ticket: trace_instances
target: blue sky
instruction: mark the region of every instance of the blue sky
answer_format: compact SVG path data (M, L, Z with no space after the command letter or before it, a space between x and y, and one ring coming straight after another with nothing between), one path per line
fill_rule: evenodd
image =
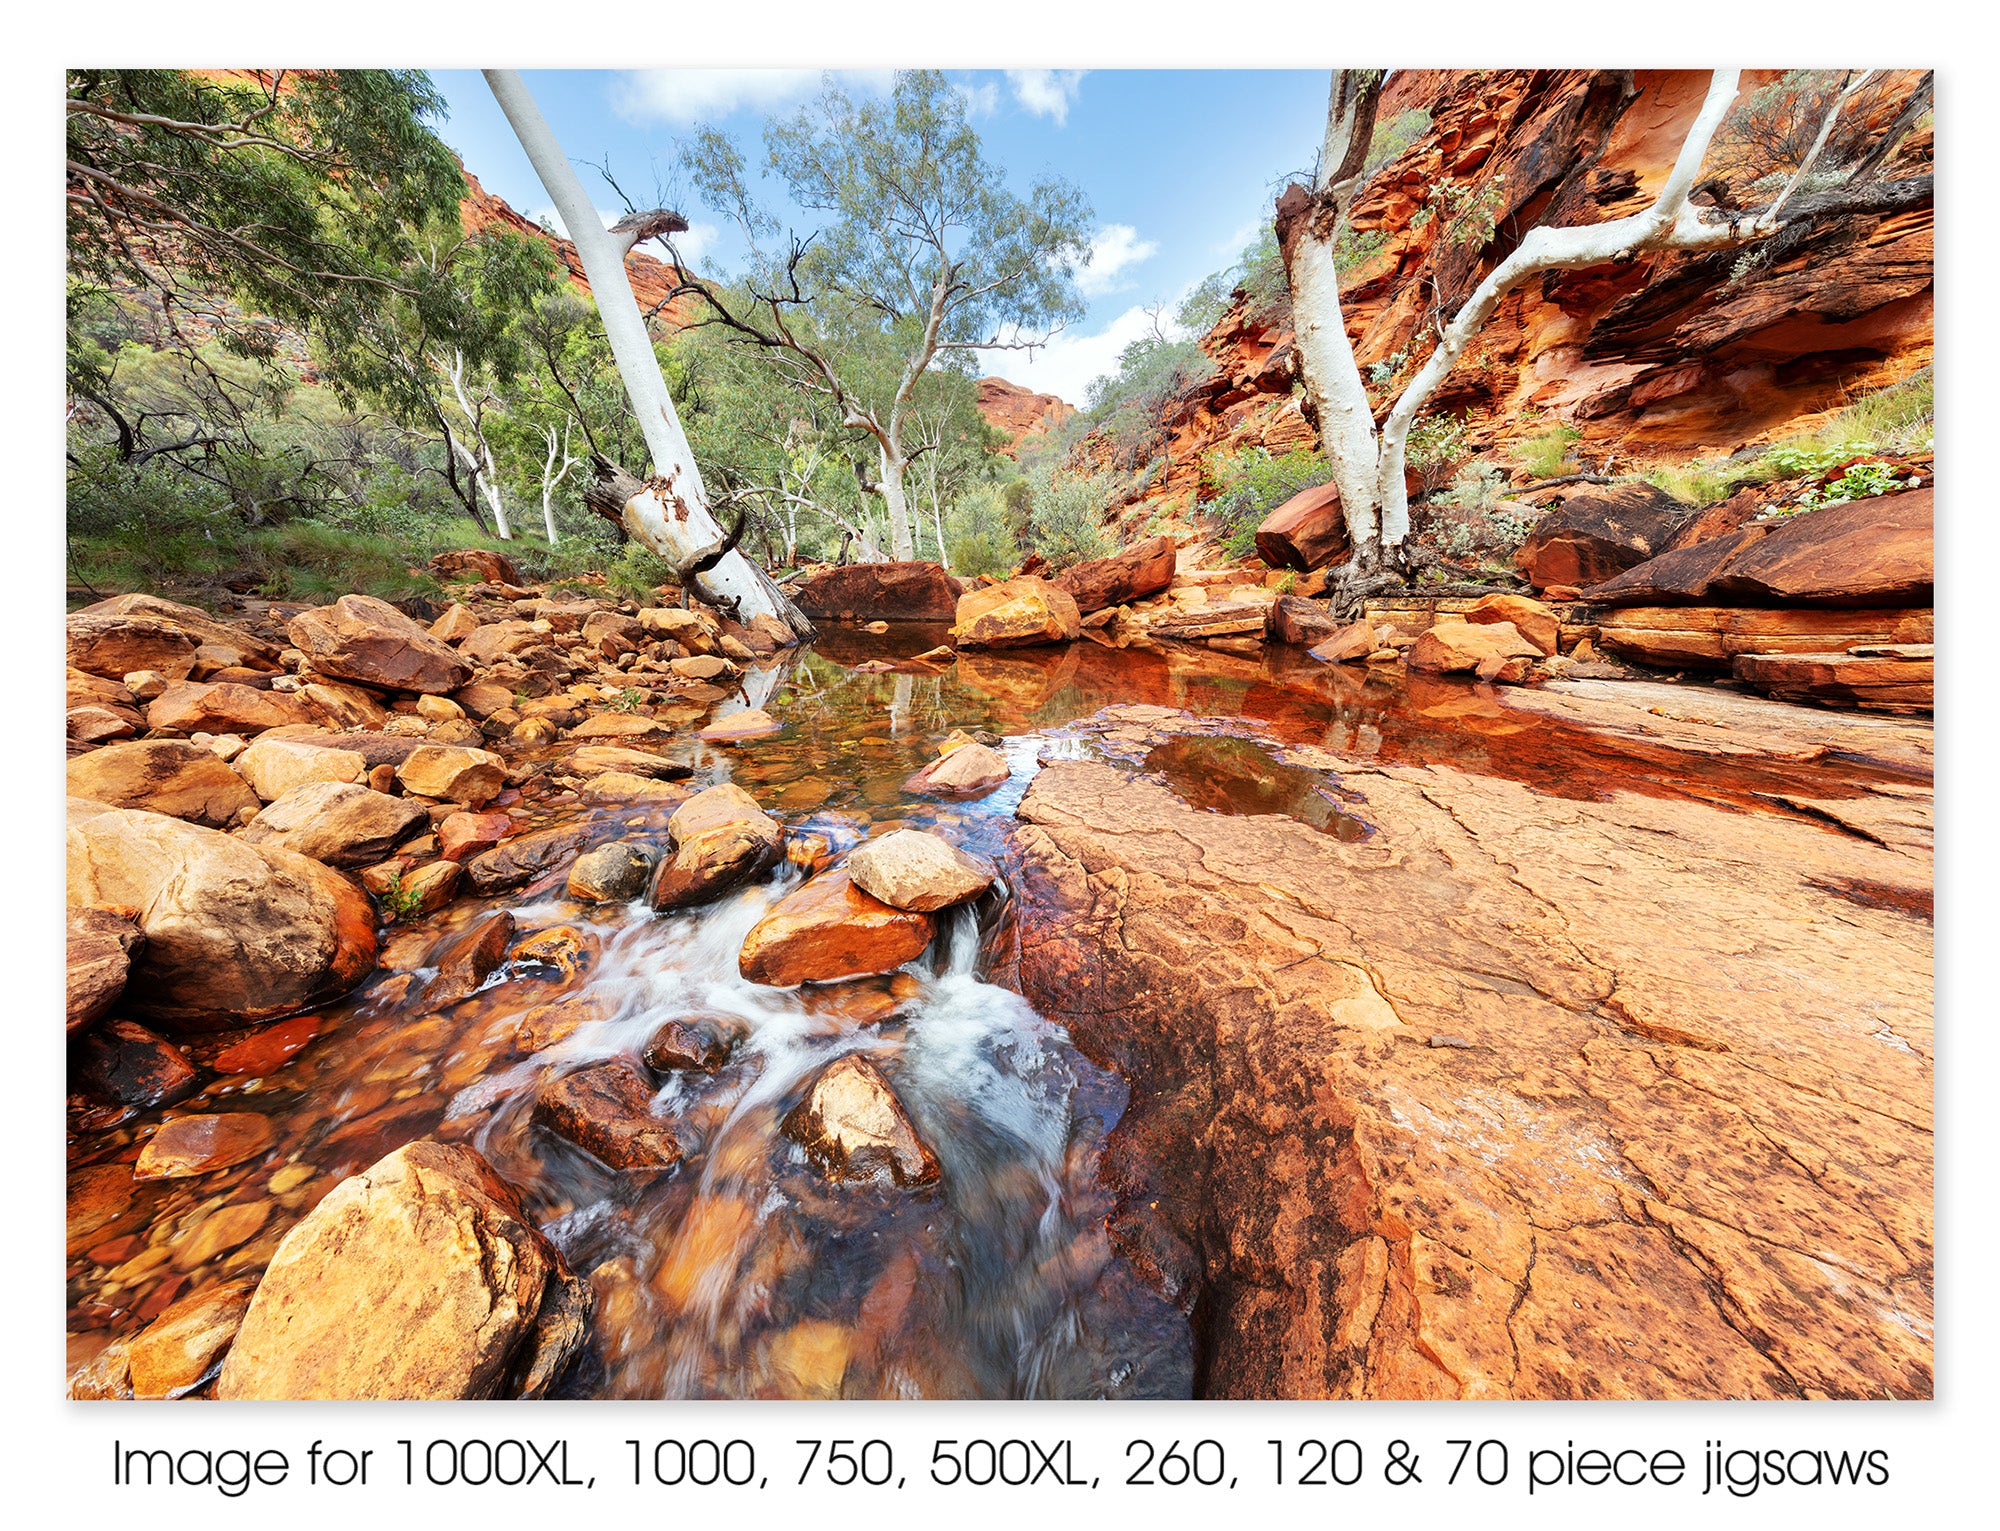
M949 71L967 97L987 155L1021 191L1041 174L1059 174L1080 186L1094 206L1097 253L1084 281L1089 313L1031 359L1017 351L986 353L983 371L1081 403L1089 379L1112 366L1121 347L1146 329L1145 304L1174 299L1206 275L1230 263L1272 208L1274 178L1309 164L1323 128L1327 76L1323 71ZM635 200L650 202L657 170L672 191L675 143L699 124L717 125L736 139L753 167L761 162L761 129L767 114L790 112L819 88L820 75L809 71L711 69L678 71L528 71L524 76L568 154L578 161L608 161ZM485 186L533 218L550 212L548 199L477 71L431 73L451 107L441 132ZM731 268L739 252L732 232L708 209L684 206L695 228L677 242L685 256ZM851 92L887 92L888 73L848 71L838 77ZM579 171L607 213L617 200L588 165Z

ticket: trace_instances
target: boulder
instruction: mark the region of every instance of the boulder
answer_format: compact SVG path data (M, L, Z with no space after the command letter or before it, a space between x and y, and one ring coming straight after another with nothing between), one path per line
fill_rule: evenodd
M1930 713L1934 706L1934 660L1928 648L1916 645L1914 653L1857 654L1845 652L1789 654L1743 654L1733 660L1734 677L1762 693L1780 700L1899 713Z
M1176 541L1165 535L1149 538L1110 556L1076 564L1054 577L1049 583L1070 595L1083 615L1140 600L1167 589L1172 583L1176 562Z
M793 595L794 602L806 615L840 620L949 622L954 619L955 607L963 585L935 562L905 561L848 565L825 570L806 579Z
M93 704L69 709L65 716L65 731L68 739L80 745L94 745L132 737L139 729L128 710L115 710Z
M677 607L652 607L640 609L637 618L646 632L657 638L678 642L694 654L712 652L717 646L718 627L701 613Z
M247 843L284 849L337 868L359 868L380 861L398 845L420 831L429 818L421 805L408 799L390 796L351 782L322 779L291 788L268 805L237 837Z
M66 766L67 794L121 808L142 809L218 829L233 825L245 811L255 812L260 805L257 794L232 767L204 746L175 740L149 740L113 744L69 760Z
M896 909L855 886L844 868L818 874L777 904L747 935L739 956L739 971L753 983L784 987L889 973L924 953L936 930L930 914Z
M735 664L722 656L713 654L685 656L671 660L669 666L671 673L684 679L711 681L733 678L738 672Z
M423 919L451 901L464 875L464 867L458 863L440 860L419 867L398 877L393 888L395 897L393 912L398 920L405 922Z
M1545 657L1559 652L1560 620L1555 612L1543 603L1524 596L1503 593L1485 596L1476 601L1464 614L1467 622L1486 625L1509 623Z
M727 1024L697 1017L666 1021L656 1029L645 1046L642 1056L648 1066L661 1072L688 1071L714 1073L726 1062L732 1046L732 1028Z
M252 735L281 726L312 725L312 707L296 695L229 682L180 681L170 687L146 707L146 719L151 728L188 734L199 733Z
M189 1178L244 1162L265 1153L277 1139L269 1118L253 1111L181 1116L162 1123L140 1152L132 1170L135 1180Z
M1555 584L1586 586L1597 584L1664 551L1689 517L1689 507L1649 483L1632 483L1578 489L1568 494L1560 507L1541 516L1518 551L1514 561L1537 590Z
M660 860L647 896L654 910L662 911L710 902L773 866L783 856L783 827L761 809L748 792L732 783L723 783L700 792L676 809L668 824L673 850Z
M624 902L643 896L652 877L655 859L647 847L625 842L614 842L591 849L577 858L569 871L566 890L570 897L585 902Z
M1294 596L1281 596L1267 609L1265 635L1273 641L1309 648L1324 642L1344 630L1346 626L1325 606Z
M1933 598L1933 489L1921 488L1826 507L1784 519L1762 538L1735 551L1711 581L1711 591L1732 603L1867 607L1931 605Z
M1366 618L1341 627L1337 632L1308 650L1308 656L1322 663L1342 663L1365 660L1378 649L1378 637Z
M1337 489L1330 483L1301 491L1269 514L1254 533L1257 555L1270 567L1290 569L1306 574L1345 558L1350 544Z
M968 591L958 599L952 636L958 648L996 648L1054 644L1076 640L1081 630L1081 617L1075 600L1065 591L1034 576L1025 576Z
M750 708L731 714L713 723L699 732L698 738L707 743L736 743L767 736L781 731L784 725L761 708Z
M132 966L122 1007L127 1013L181 1030L209 1030L284 1014L347 991L375 967L375 921L368 899L353 883L317 862L278 846L264 846L162 816L71 799L68 807L67 898L72 905L123 905L135 908L146 939Z
M192 1093L198 1084L198 1072L186 1055L171 1043L138 1023L110 1016L79 1037L71 1049L70 1072L73 1081L109 1101L151 1109L173 1103Z
M613 771L600 773L587 779L579 789L581 797L588 802L671 804L677 805L690 797L693 790L683 784L663 781Z
M587 719L572 730L572 737L580 740L601 739L636 738L666 732L665 726L653 717L632 713L606 712Z
M692 775L692 767L649 752L612 745L596 745L578 748L565 757L561 763L564 769L576 775L590 775L610 772L669 780L680 780Z
M976 898L992 885L996 875L992 867L928 831L903 829L866 841L848 856L845 866L851 881L864 892L897 909L928 913Z
M477 631L481 625L480 618L463 604L454 602L437 618L429 626L430 634L449 645L459 643Z
M264 802L272 802L294 788L311 783L351 783L363 780L370 766L359 752L322 747L304 739L261 737L243 750L232 763L234 771L246 780Z
M462 863L467 878L478 893L486 895L518 887L572 858L589 840L593 832L589 824L563 825L519 835Z
M478 1153L466 1146L420 1141L406 1145L336 1187L283 1239L255 1293L214 1389L220 1399L473 1399L541 1396L555 1382L584 1338L590 1295L552 1244L529 1223L516 1194Z
M485 549L449 550L435 555L429 561L429 569L441 579L457 581L471 580L519 587L522 583L519 571L510 558L500 553Z
M982 744L969 744L953 751L909 777L903 785L906 792L957 799L966 799L983 795L1004 784L1011 775L1005 756Z
M472 667L447 644L388 603L369 596L352 594L341 597L330 606L305 611L288 623L288 634L316 673L399 691L448 694L472 680Z
M1629 568L1611 579L1578 593L1595 604L1615 606L1642 606L1708 602L1714 598L1714 582L1736 553L1766 536L1771 528L1765 525L1747 525L1704 540L1669 550Z
M483 813L458 812L448 815L437 827L439 853L446 861L459 862L492 847L515 831L517 823L507 813L495 811Z
M491 751L451 745L423 745L409 754L398 767L396 777L407 791L421 796L457 802L476 807L497 795L505 787L506 769L504 759Z
M239 1331L259 1280L253 1275L206 1285L178 1299L128 1343L132 1395L140 1399L173 1399L195 1389L213 1373Z
M515 706L515 695L508 687L488 682L476 682L460 689L451 696L472 717L483 719L501 710Z
M302 684L297 694L332 728L372 730L381 728L390 717L388 710L381 706L374 693L354 685L315 679Z
M1480 623L1449 621L1439 623L1421 634L1407 656L1410 670L1434 673L1454 673L1474 671L1487 659L1536 658L1542 652L1508 621Z
M908 1113L877 1065L863 1053L848 1053L823 1070L801 1102L783 1119L783 1131L803 1146L822 1172L835 1181L892 1181L908 1188L935 1182L942 1173L936 1156L920 1137Z
M460 652L480 665L492 666L547 644L552 630L523 619L482 624L460 641Z
M278 649L196 607L149 594L133 593L110 598L80 609L73 615L88 617L111 616L150 619L181 630L199 649L209 650L209 657L223 664L268 671L278 668Z
M516 928L512 913L500 909L446 939L425 961L437 970L421 994L424 1009L431 1012L463 999L476 992L505 961Z
M109 1010L124 990L131 965L143 948L145 938L136 908L71 906L66 915L66 1032L74 1035Z
M533 1121L617 1170L667 1168L679 1162L685 1152L669 1125L649 1113L653 1089L635 1064L622 1058L567 1074L542 1085L533 1112Z
M114 680L136 671L154 671L176 680L186 678L193 670L197 644L178 628L167 623L145 617L76 614L66 620L68 667Z

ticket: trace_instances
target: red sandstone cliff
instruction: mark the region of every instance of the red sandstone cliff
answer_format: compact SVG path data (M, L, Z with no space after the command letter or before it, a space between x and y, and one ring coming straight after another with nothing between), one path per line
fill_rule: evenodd
M1008 436L1011 442L1005 450L1009 456L1023 440L1043 432L1076 411L1073 407L1054 394L1036 393L1001 378L980 378L976 404L987 423Z

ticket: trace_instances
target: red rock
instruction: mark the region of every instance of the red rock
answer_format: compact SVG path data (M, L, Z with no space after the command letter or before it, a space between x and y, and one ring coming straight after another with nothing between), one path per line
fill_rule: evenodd
M1073 407L1054 394L1038 393L998 378L987 377L979 379L976 406L987 423L1011 438L1004 454L1011 456L1025 440L1042 434L1075 412Z
M171 1104L193 1092L198 1082L198 1071L182 1051L149 1029L117 1017L109 1017L96 1024L72 1046L71 1074L79 1083L103 1098L123 1104L149 1108Z
M115 680L136 671L154 671L175 680L183 679L192 672L197 644L178 628L158 620L136 616L75 614L67 619L67 663L71 668Z
M910 793L958 799L967 799L983 795L1006 783L1011 777L1005 756L980 744L967 744L950 752L911 776L904 782L904 790Z
M362 595L345 595L329 606L303 612L288 624L289 636L317 673L394 690L440 694L456 691L472 679L472 667L450 646L385 601Z
M1339 629L1335 634L1307 651L1310 657L1324 663L1342 663L1366 659L1377 650L1377 636L1366 619L1362 619Z
M192 1177L237 1164L266 1152L276 1138L269 1118L256 1113L234 1112L219 1114L178 1117L164 1123L145 1144L134 1166L133 1175L136 1180Z
M1344 558L1350 546L1336 486L1329 483L1302 491L1271 512L1259 526L1254 538L1258 555L1269 567L1293 569L1303 573L1317 570Z
M1422 634L1407 655L1410 670L1437 673L1473 672L1484 661L1492 657L1503 661L1513 657L1534 658L1541 652L1509 622L1470 623L1442 621Z
M1075 564L1049 581L1074 599L1081 615L1147 598L1170 587L1175 571L1177 542L1169 536L1155 536L1106 557Z
M1334 616L1328 608L1294 596L1280 596L1268 609L1266 616L1266 636L1273 641L1309 648L1322 643L1342 632L1347 625Z
M504 909L488 915L442 943L426 964L438 970L423 991L422 1002L426 1010L435 1010L470 996L505 961L515 926L513 915Z
M1515 563L1538 590L1554 583L1590 587L1662 552L1689 517L1689 508L1649 483L1630 483L1601 488L1582 488L1568 494L1560 508L1542 515L1515 556Z
M449 550L435 555L429 561L430 570L441 578L451 580L477 580L520 587L522 581L515 563L503 554L483 549Z
M143 949L145 938L140 921L140 911L129 906L71 907L67 911L66 1031L72 1034L90 1025L116 1002L125 986L131 964Z
M205 1286L176 1300L129 1343L132 1396L142 1399L170 1399L194 1389L211 1374L236 1336L259 1280L252 1275Z
M590 839L594 831L588 823L574 823L519 835L460 864L476 892L487 895L516 888L572 858Z
M1735 658L1732 669L1737 679L1776 699L1902 713L1930 713L1934 705L1934 667L1930 657L1868 656L1838 652L1794 654L1744 654Z
M1732 602L1871 607L1931 604L1933 587L1933 489L1921 488L1831 506L1787 518L1756 542L1737 548L1712 579L1710 590Z
M631 1061L620 1059L566 1074L543 1085L537 1097L532 1120L617 1170L668 1168L679 1162L685 1152L668 1123L650 1115L651 1087Z
M1036 577L1026 576L968 591L958 599L952 633L958 648L996 648L1043 645L1074 641L1082 629L1077 603L1065 591Z
M316 1036L325 1019L322 1015L309 1014L277 1022L217 1053L208 1065L220 1074L262 1076L274 1073Z
M710 902L775 865L783 854L783 827L760 808L753 797L732 782L705 789L675 810L668 824L673 850L659 861L648 896L653 909L663 911Z
M448 861L459 862L497 843L515 830L517 823L505 812L472 813L459 811L448 816L436 827L441 856Z
M1865 643L1930 643L1935 630L1930 610L1874 610L1692 606L1656 607L1621 607L1605 614L1599 626L1598 644L1620 658L1653 665L1728 670L1737 655L1840 652Z
M848 1053L823 1071L801 1102L784 1118L783 1131L803 1146L828 1177L842 1181L893 1180L898 1186L913 1187L938 1181L941 1169L934 1152L922 1141L906 1109L876 1064L863 1053Z
M1509 594L1495 594L1480 598L1465 613L1466 621L1477 624L1509 623L1545 656L1558 653L1561 621L1546 605L1527 597Z
M184 681L174 684L147 706L146 716L149 727L189 734L200 732L250 735L281 726L311 724L311 708L297 696L233 683Z
M838 566L813 575L799 586L793 601L808 616L842 620L951 622L962 585L939 565L921 560Z
M895 909L854 886L844 870L837 869L817 875L778 904L748 933L739 957L740 972L752 982L780 987L889 973L924 953L935 932L935 919L929 914Z
M650 1036L642 1055L648 1066L662 1072L689 1070L714 1074L727 1060L733 1044L727 1024L693 1017L665 1022Z

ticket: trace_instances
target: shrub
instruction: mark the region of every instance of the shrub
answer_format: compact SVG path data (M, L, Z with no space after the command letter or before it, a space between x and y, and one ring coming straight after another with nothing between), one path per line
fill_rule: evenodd
M1420 416L1414 421L1406 437L1405 450L1406 460L1421 476L1425 493L1432 493L1447 481L1447 476L1464 456L1465 421L1447 414Z
M1254 533L1263 519L1293 496L1330 480L1332 467L1322 455L1297 449L1278 458L1262 447L1239 452L1214 452L1204 462L1204 479L1211 492L1203 509L1220 531L1223 547L1232 557L1247 558L1255 552Z
M1550 429L1517 444L1514 449L1515 458L1538 480L1561 476L1570 470L1570 449L1581 437L1581 431L1567 424L1558 424Z
M1115 543L1103 527L1103 517L1118 485L1112 474L1074 474L1058 467L1050 469L1034 486L1028 521L1028 541L1053 567L1060 568L1115 552Z

